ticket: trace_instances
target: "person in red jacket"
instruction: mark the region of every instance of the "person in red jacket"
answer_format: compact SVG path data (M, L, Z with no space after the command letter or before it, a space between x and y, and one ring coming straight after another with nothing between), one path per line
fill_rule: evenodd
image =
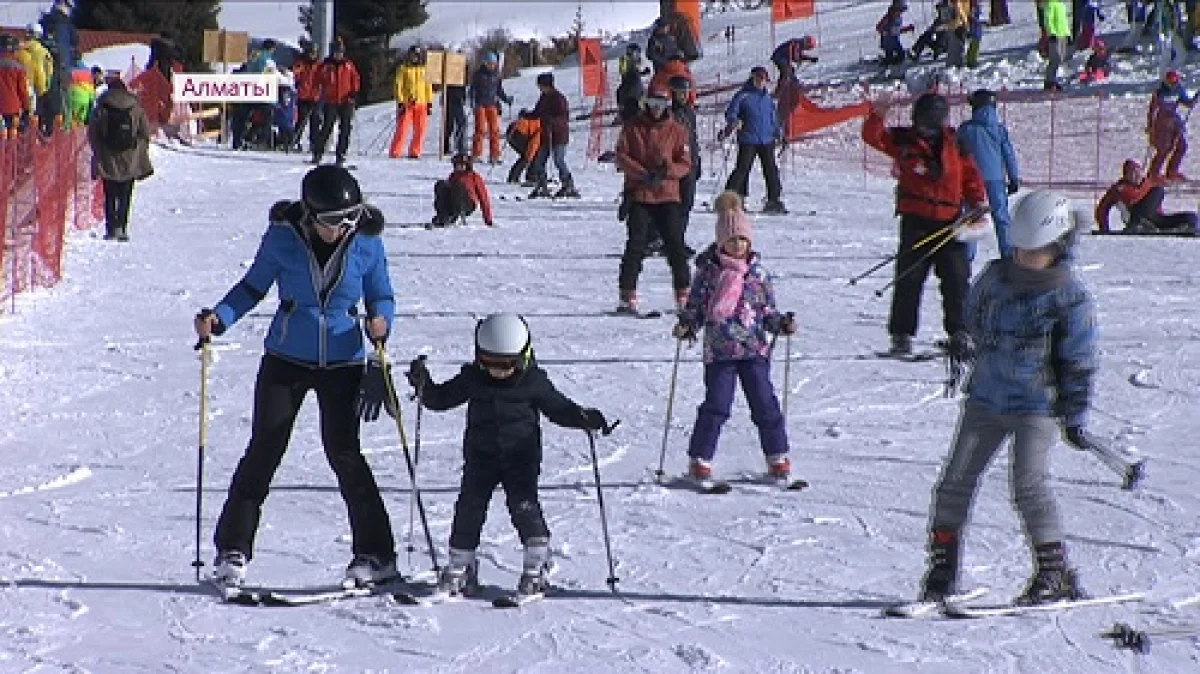
M1163 185L1165 179L1154 176L1147 176L1139 163L1132 159L1125 159L1122 169L1122 177L1106 191L1095 209L1095 218L1099 232L1110 232L1109 215L1112 208L1117 205L1123 213L1126 223L1123 233L1136 234L1195 234L1197 229L1197 215L1191 212L1163 213L1162 206L1165 195Z
M949 109L945 98L935 93L926 93L916 98L911 111L912 126L887 127L885 120L890 101L876 101L863 126L862 137L866 143L894 159L893 174L897 179L896 210L901 217L900 237L895 266L896 274L888 327L891 338L890 356L904 357L912 354L912 339L917 331L920 300L924 283L931 265L940 280L943 303L943 323L951 346L965 344L963 309L969 284L970 268L966 239L992 231L984 184L974 160L960 149L954 128L945 125ZM935 232L952 226L964 211L964 206L970 209L983 208L985 213L976 219L970 228L957 227L954 233L947 229L944 238Z
M477 207L481 210L485 225L490 227L494 225L490 200L490 195L483 177L473 169L471 154L459 153L452 158L453 170L447 179L436 181L434 188L434 202L435 214L431 223L431 227L445 227L465 219L474 212Z
M9 35L0 35L0 111L8 137L14 138L18 135L22 114L29 108L29 86L25 67L14 55L19 44L17 39Z
M321 90L318 78L321 64L318 59L316 46L310 40L301 40L300 44L302 52L293 63L293 73L295 81L297 97L297 121L293 136L297 150L307 125L309 130L309 149L316 147L322 124L321 109Z
M323 117L320 134L312 150L314 164L320 164L335 123L340 127L336 148L336 163L343 166L351 137L351 129L356 105L355 100L360 88L360 76L353 62L346 57L345 47L340 39L331 44L329 57L321 64L317 77L324 106Z

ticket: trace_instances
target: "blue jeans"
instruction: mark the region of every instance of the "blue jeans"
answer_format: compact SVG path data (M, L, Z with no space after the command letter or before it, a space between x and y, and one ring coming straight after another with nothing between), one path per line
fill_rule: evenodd
M735 382L739 380L751 411L751 418L758 430L762 450L766 456L787 454L788 446L785 422L770 379L770 362L765 356L752 359L714 362L705 364L704 380L706 387L705 399L699 408L688 451L689 457L710 460L714 457L722 426L728 418L733 400Z
M546 164L552 152L560 183L564 185L573 184L572 177L565 158L566 144L555 145L552 149L543 144L536 155L530 170L544 182L546 177Z

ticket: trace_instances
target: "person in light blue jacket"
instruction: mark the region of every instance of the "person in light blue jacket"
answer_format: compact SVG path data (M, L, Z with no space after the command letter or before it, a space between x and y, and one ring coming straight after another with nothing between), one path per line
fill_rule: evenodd
M1010 221L1008 197L1017 193L1020 187L1020 177L1017 159L1005 125L1000 122L996 107L996 93L981 88L970 95L969 100L972 110L972 117L960 125L957 134L960 146L964 152L974 158L984 182L1001 256L1010 258L1013 248L1009 235Z
M761 162L764 177L767 187L767 201L762 210L763 214L787 214L786 209L780 198L782 190L775 154L775 147L784 141L777 113L776 103L768 91L770 80L767 70L760 66L752 69L750 78L731 100L725 111L726 126L717 136L722 143L732 133L737 132L738 151L735 166L726 183L725 190L736 192L744 198L748 195L749 173L756 157Z
M363 586L397 577L394 542L390 521L370 467L361 452L358 420L375 421L382 406L394 417L395 413L383 366L372 354L364 369L365 346L357 306L362 300L365 311L365 329L370 340L380 346L390 333L395 305L381 236L384 220L380 211L363 203L359 184L345 168L327 165L312 169L304 178L301 201L280 201L271 208L270 223L248 272L212 309L202 309L194 322L201 343L225 331L263 300L274 284L280 301L265 340L265 352L256 379L250 443L235 472L213 537L217 550L215 581L227 587L240 587L251 557L262 506L287 446L296 417L308 392L314 390L319 401L321 440L348 510L354 557L346 571L346 580Z

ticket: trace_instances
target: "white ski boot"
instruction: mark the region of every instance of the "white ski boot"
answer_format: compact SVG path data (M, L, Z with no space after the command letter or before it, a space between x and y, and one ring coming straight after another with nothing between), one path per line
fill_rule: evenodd
M375 555L357 554L347 567L343 583L345 587L368 587L397 579L399 575L394 558L386 562Z
M476 558L475 550L462 550L451 548L449 554L449 562L441 571L438 582L438 593L448 596L473 596L479 588L478 573L478 562Z
M228 589L237 589L242 587L245 578L248 561L244 553L237 550L228 550L218 553L213 563L214 569L212 577L212 582L220 587Z
M543 596L549 587L550 552L547 538L532 538L527 543L524 549L522 568L522 574L517 587L516 593L518 598L530 598Z

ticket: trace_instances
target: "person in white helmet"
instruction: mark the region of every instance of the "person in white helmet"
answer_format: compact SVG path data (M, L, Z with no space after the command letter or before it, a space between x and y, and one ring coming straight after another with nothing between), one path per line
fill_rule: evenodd
M559 392L535 361L528 325L519 314L493 314L477 324L475 331L475 359L450 380L440 384L433 382L423 359L413 360L406 378L418 392L423 407L439 412L467 404L463 454L465 462L449 540L449 563L443 568L438 584L440 594L471 596L479 587L476 550L495 486L503 485L510 518L524 546L522 573L517 589L517 595L538 595L545 591L550 558L549 531L539 501L538 484L542 455L540 414L559 426L608 432L612 428L598 409L583 408Z
M1010 479L1013 498L1035 558L1034 575L1017 603L1034 604L1079 598L1084 594L1066 555L1062 525L1050 487L1050 456L1060 425L1067 445L1086 450L1090 442L1084 429L1097 365L1096 311L1089 292L1071 270L1072 249L1078 235L1076 217L1066 196L1050 191L1034 191L1019 200L1013 208L1011 234L1014 255L991 262L972 287L966 305L966 321L973 347L973 369L952 449L934 490L930 528L929 566L921 587L921 601L941 601L956 593L960 539L982 474L1006 439L1012 438Z

